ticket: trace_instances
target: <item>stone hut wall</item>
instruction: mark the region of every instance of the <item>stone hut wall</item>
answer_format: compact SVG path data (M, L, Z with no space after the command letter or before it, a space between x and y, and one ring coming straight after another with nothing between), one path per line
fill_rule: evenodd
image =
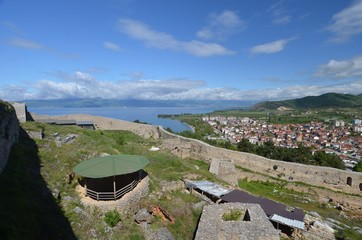
M268 219L263 210L259 204L233 203L225 203L223 204L215 204L204 206L202 214L198 226L195 238L195 240L200 240L207 239L211 240L228 239L241 239L275 240L280 239L278 231L274 228L272 224ZM241 219L237 220L224 220L223 218L224 214L230 213L232 211L237 211L241 213Z
M209 163L214 159L229 160L238 166L271 176L290 181L298 181L307 183L313 185L330 188L330 189L339 190L350 193L362 193L362 173L345 171L333 168L316 166L293 163L269 159L256 155L248 153L234 151L215 147L198 140L190 139L175 135L160 128L161 137L168 140L164 142L164 147L181 157L191 157L203 160Z
M143 198L148 194L149 188L149 176L147 176L131 191L126 194L121 198L115 201L98 201L91 199L88 197L84 199L82 199L82 203L85 205L90 206L95 206L99 207L102 211L107 212L105 211L115 210L115 209L122 213L126 214L127 213L133 213L139 210L138 205L142 199Z

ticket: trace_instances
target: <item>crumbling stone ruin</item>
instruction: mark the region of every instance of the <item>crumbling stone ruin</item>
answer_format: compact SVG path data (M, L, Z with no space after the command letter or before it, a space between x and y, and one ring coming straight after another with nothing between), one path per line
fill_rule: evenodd
M217 176L217 177L234 186L237 186L238 182L237 176L238 177L236 169L234 163L231 161L215 159L211 161L209 171Z
M232 203L224 203L226 204L208 205L204 207L202 215L198 225L198 229L196 233L195 240L207 239L210 240L225 240L229 239L248 240L278 240L280 239L278 231L276 230L266 216L260 205L256 204ZM225 214L229 214L234 212L240 211L240 218L237 220L225 218Z
M24 103L12 103L13 108L14 107L16 114L17 117L20 123L21 121L22 123L27 121L27 111L26 104Z

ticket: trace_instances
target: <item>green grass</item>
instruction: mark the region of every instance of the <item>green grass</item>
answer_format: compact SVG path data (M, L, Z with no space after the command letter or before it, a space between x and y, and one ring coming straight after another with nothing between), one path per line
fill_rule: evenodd
M232 210L228 212L226 212L222 215L222 219L225 221L236 221L240 220L241 217L243 213L241 210Z
M121 218L121 217L118 211L117 210L113 210L111 211L107 211L104 216L104 220L110 227L114 227L115 226L120 222Z

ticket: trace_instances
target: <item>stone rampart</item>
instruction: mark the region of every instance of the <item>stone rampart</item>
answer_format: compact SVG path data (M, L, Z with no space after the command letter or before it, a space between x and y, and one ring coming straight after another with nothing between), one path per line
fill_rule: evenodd
M39 120L65 120L88 121L93 121L96 129L105 130L125 130L130 131L136 134L145 138L153 138L157 139L159 136L158 127L152 125L135 123L116 119L103 117L84 114L76 114L60 116L36 115L38 114L31 113L32 118L36 121Z
M0 102L0 174L2 173L8 161L9 156L11 149L14 144L18 142L19 138L19 129L20 131L19 123L14 109L9 103Z
M127 213L133 213L140 209L138 209L138 205L142 199L143 198L148 194L149 188L149 176L146 176L146 177L142 179L134 189L126 194L121 198L115 201L100 201L94 200L88 197L83 197L82 199L82 203L87 206L96 206L105 212L108 211L116 209L117 210L122 213L126 214Z
M27 118L27 111L26 104L24 103L11 103L15 110L17 118L18 118L19 122L26 122Z
M304 182L312 185L330 188L330 189L339 190L350 193L356 193L360 194L362 191L362 173L345 171L333 168L316 166L293 163L269 159L252 154L214 147L201 141L186 138L172 134L160 128L160 133L163 139L165 139L164 147L181 157L191 157L204 160L210 164L213 159L227 160L232 161L235 165L254 171L290 181Z

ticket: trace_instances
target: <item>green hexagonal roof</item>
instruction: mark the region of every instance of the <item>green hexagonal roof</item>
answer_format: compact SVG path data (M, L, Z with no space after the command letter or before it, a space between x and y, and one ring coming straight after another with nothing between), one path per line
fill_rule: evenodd
M112 155L101 157L99 157L84 161L80 163L72 169L75 173L85 177L94 178L99 178L112 176L126 174L134 172L139 170L146 166L149 162L149 160L143 156L135 155L130 155L123 154L119 155Z

